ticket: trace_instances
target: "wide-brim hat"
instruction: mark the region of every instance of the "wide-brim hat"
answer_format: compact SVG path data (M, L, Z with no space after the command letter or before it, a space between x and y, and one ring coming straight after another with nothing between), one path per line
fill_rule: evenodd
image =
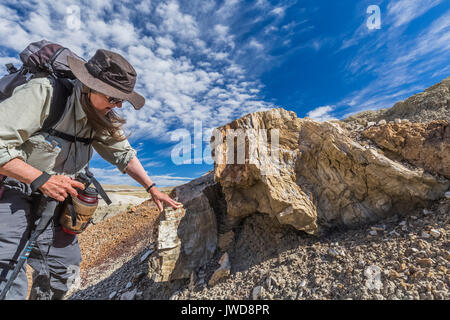
M95 55L87 62L68 56L68 62L69 66L76 78L88 87L107 96L129 101L138 111L145 103L145 98L133 90L136 82L136 72L129 62L119 54L102 49L97 51Z

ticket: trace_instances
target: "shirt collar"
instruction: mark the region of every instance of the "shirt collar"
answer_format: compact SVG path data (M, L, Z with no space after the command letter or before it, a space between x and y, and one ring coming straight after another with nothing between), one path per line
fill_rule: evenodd
M74 93L71 98L72 98L71 104L72 103L74 104L75 112L75 117L77 121L84 119L87 119L87 116L81 105L81 92L82 84L79 80L75 80L74 85Z

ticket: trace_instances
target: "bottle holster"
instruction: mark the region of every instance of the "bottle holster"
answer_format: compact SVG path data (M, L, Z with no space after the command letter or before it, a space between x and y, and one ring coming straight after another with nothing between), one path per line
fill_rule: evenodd
M59 221L65 232L72 234L78 234L84 231L89 224L93 221L93 216L96 209L97 209L98 203L91 204L82 201L76 197L70 196L60 216Z

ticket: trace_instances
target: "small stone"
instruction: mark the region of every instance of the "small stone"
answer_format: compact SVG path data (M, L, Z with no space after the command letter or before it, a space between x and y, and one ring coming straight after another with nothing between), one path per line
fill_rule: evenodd
M417 261L418 264L422 267L431 267L432 265L432 259L430 258L419 258Z
M399 124L403 121L401 119L397 118L393 121L397 124Z
M273 289L272 288L272 280L271 276L268 276L265 281L266 287L269 290Z
M423 241L424 240L419 240L418 243L417 243L421 250L422 249L423 249L427 247L427 242Z
M389 276L396 278L401 278L402 276L402 275L398 273L398 272L394 270L390 270L389 272Z
M129 289L132 285L132 282L128 282L125 288L125 289Z
M441 265L437 267L438 271L440 271L442 273L446 274L447 272L447 268L445 266Z
M370 236L376 236L377 235L377 231L373 230L372 229L369 233Z
M258 286L254 288L252 292L252 296L253 300L258 300L260 297L263 291L263 287L262 286Z
M422 271L418 271L414 273L411 276L412 279L419 279L423 277L424 275Z
M445 193L445 197L446 199L450 199L450 191L449 191Z
M378 123L378 125L383 125L387 124L386 120L382 119L384 120L380 120Z
M217 281L225 277L229 276L231 268L229 261L228 253L224 253L220 259L219 261L220 265L220 266L213 274L210 279L208 283L209 286L213 286Z
M402 263L401 264L399 268L399 271L402 272L406 270L407 268L406 264L404 262Z
M427 209L423 209L423 214L426 215L427 215L432 213L433 212Z
M180 291L175 291L169 299L170 300L178 300L177 294L178 296L179 292Z
M307 283L306 280L302 280L299 285L299 287L305 287L306 283Z
M430 234L426 233L428 232L422 231L421 236L422 238L426 239L430 238Z
M400 234L394 230L393 229L390 233L389 231L389 236L400 236Z
M432 229L429 231L432 237L433 236L435 238L439 238L441 235L440 231L436 229Z
M146 251L146 253L143 253L145 254L141 257L140 261L141 263L145 261L151 253L152 254L155 250L153 249L149 249L151 250Z
M338 257L339 255L339 253L333 248L329 248L328 253L330 255L333 257Z
M138 289L135 289L131 291L128 291L122 294L120 298L120 300L134 300L137 290Z
M376 122L368 122L367 125L367 127L370 127L376 125Z
M420 251L416 248L412 247L413 248L408 248L405 252L405 254L409 255L418 253Z
M139 282L146 274L145 272L141 271L139 272L134 274L132 281L135 282Z
M109 299L111 299L115 297L117 293L118 292L114 291L109 295Z

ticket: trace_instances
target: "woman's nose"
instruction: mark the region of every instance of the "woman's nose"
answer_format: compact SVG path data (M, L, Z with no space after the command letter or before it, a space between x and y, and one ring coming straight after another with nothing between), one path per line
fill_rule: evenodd
M123 103L124 102L120 102L115 105L116 107L121 108Z

